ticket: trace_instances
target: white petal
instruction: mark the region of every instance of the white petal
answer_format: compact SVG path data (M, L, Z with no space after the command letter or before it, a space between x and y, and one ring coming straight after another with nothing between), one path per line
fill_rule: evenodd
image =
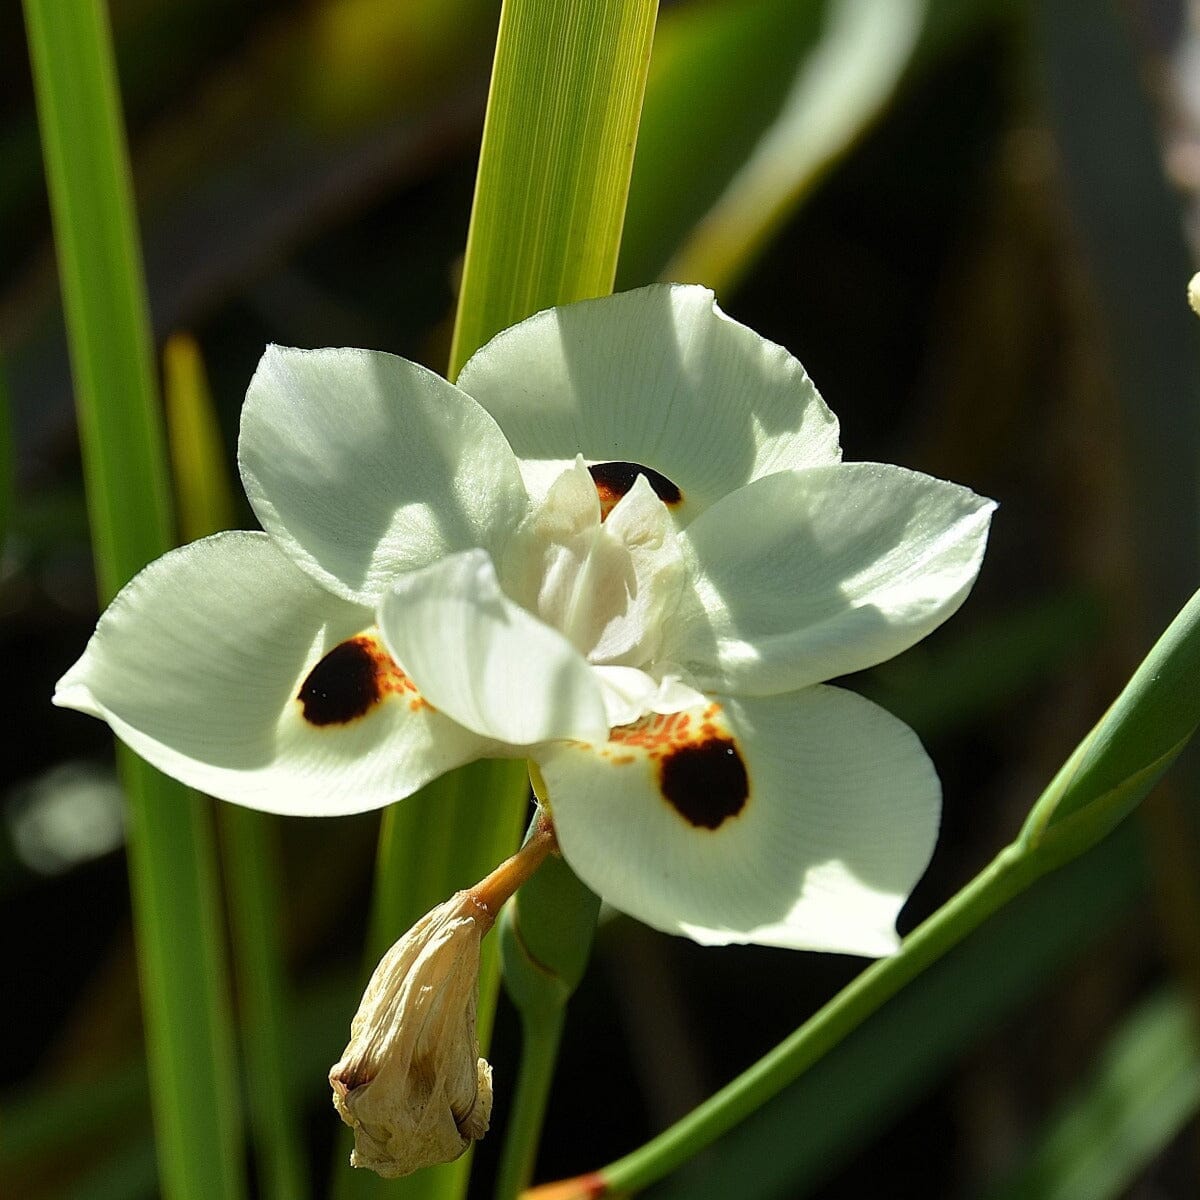
M683 933L704 944L753 943L871 955L883 955L896 949L895 917L930 859L938 824L941 790L931 763L911 730L875 704L842 689L820 687L759 699L722 698L708 707L614 731L611 742L593 747L572 744L544 747L537 755L563 855L585 883L614 906L663 931Z
M659 285L542 312L496 336L470 359L457 382L496 417L518 457L532 493L539 496L579 452L590 463L627 462L649 467L667 477L683 492L676 516L684 524L722 496L767 473L840 459L837 423L799 363L787 351L723 314L708 289L683 285Z
M971 589L980 567L994 503L962 487L897 467L866 463L850 463L774 475L751 484L706 513L681 536L692 585L666 629L661 655L682 665L702 688L757 694L792 690L877 664L914 645L955 612Z
M409 794L447 769L490 752L489 744L432 710L369 638L336 652L320 676L313 672L325 655L372 625L373 612L327 593L261 533L223 533L175 551L152 563L125 587L102 616L84 654L59 683L54 703L102 717L130 747L164 772L213 795L267 811L305 815L335 815L377 808ZM319 697L312 694L313 679L325 689ZM371 675L373 662L387 670Z
M251 382L242 414L239 461L246 492L263 526L315 578L348 599L373 605L399 571L423 567L449 553L481 545L498 554L529 505L512 451L492 419L470 398L427 369L390 354L354 349L293 350L274 346L267 349Z
M608 728L600 686L587 663L561 634L503 595L491 560L483 550L456 554L433 566L401 576L379 606L379 623L390 651L433 705L479 735L517 747L557 738L605 736Z

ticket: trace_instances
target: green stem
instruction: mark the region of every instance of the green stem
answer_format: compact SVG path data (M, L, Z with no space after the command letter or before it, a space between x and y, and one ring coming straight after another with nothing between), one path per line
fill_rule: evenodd
M259 1161L259 1191L265 1200L305 1200L310 1191L302 1144L282 1067L289 1052L284 1026L287 1009L287 992L281 944L282 917L279 902L283 890L274 816L230 804L220 805L218 822L223 854L233 950L242 1019L242 1042L245 1053L249 1117Z
M506 1119L506 1131L495 1194L497 1200L514 1200L531 1181L567 1010L563 1006L537 1019L525 1016L522 1021L522 1048L516 1090L511 1109Z
M895 956L875 962L806 1023L736 1079L658 1137L598 1172L606 1194L633 1194L666 1176L761 1106L847 1036L884 1003L1042 873L1040 864L1008 847L984 871L910 935Z

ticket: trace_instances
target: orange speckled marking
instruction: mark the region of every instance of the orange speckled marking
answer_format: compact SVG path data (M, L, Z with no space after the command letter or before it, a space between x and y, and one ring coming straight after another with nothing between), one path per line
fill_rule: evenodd
M660 759L677 749L717 733L715 722L719 717L719 706L710 703L700 714L684 712L663 715L651 714L630 725L613 728L609 743L643 750L653 759ZM615 753L611 751L606 756L616 762ZM620 757L632 762L633 756L627 754Z

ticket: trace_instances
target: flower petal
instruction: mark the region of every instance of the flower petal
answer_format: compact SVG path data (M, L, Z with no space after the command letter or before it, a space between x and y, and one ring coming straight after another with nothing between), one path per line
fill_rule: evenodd
M682 525L726 494L765 473L839 460L838 425L800 364L787 351L723 314L708 289L684 285L660 285L544 311L497 335L467 362L457 383L497 419L521 462L528 487L539 497L580 452L588 462L650 467L679 488L683 499L673 506Z
M705 514L681 535L692 586L668 623L660 655L686 668L700 688L761 695L792 690L877 664L909 648L953 614L965 599L979 572L994 503L960 486L897 467L867 463L849 463L773 475L745 487Z
M124 588L103 615L84 654L59 683L54 703L102 717L130 747L163 771L212 795L268 811L306 815L335 815L376 808L407 795L446 770L495 749L431 708L368 632L374 614L324 591L262 533L222 533L175 551L152 563Z
M669 714L704 704L704 696L681 681L679 677L668 673L661 676L650 674L638 668L619 666L599 665L592 668L603 690L608 724L612 726L632 724L648 713Z
M482 546L498 554L529 505L516 462L495 421L470 398L430 371L391 354L353 349L296 350L270 346L250 383L242 416L238 458L246 492L262 524L301 565L328 588L353 601L373 605L399 571L421 568L451 552Z
M940 788L934 769L912 730L877 706L843 689L820 686L791 694L752 699L720 698L718 703L673 716L653 717L614 733L608 744L547 746L537 754L563 855L585 883L616 907L658 929L685 934L704 944L754 943L872 955L886 954L896 949L895 917L929 860L938 827Z
M482 549L456 554L430 567L401 576L379 606L379 623L389 650L435 706L480 735L516 747L557 738L606 736L608 728L602 692L590 666L563 636L502 593L492 561Z

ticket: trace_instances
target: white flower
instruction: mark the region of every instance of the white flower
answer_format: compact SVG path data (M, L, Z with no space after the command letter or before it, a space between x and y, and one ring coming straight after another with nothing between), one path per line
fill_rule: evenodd
M653 925L709 943L752 942L880 955L895 948L894 918L933 850L941 798L936 773L912 731L867 700L822 681L887 660L922 638L959 608L979 569L993 504L964 488L893 466L840 462L837 424L795 358L722 314L706 289L664 285L544 312L498 335L466 364L456 387L404 359L361 350L267 350L247 392L238 451L244 486L266 533L227 532L172 552L140 573L106 610L84 655L60 682L55 701L99 716L148 761L191 785L235 802L276 812L319 815L367 810L406 796L443 771L479 756L529 756L541 769L563 854L583 880L615 906Z

